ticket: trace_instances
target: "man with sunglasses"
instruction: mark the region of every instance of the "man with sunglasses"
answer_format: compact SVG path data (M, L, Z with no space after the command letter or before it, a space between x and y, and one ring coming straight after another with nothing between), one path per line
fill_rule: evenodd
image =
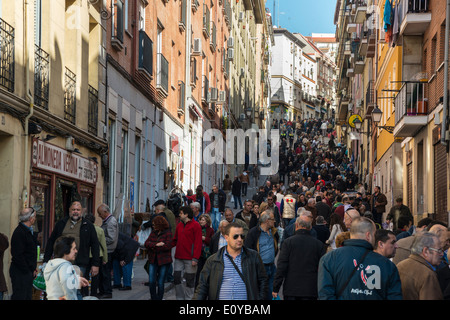
M195 291L194 300L261 300L266 298L268 292L267 277L264 265L259 254L254 250L244 247L244 241L245 237L243 228L238 224L233 222L227 225L225 229L225 238L227 241L227 245L223 247L216 253L209 257L201 272L199 282Z

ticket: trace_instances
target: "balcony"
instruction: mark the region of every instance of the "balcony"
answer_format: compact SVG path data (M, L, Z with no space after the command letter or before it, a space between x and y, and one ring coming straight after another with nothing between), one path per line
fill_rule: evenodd
M139 30L139 60L138 69L144 71L152 80L153 74L153 43L144 30Z
M209 81L207 77L205 76L203 76L202 91L202 102L206 104L210 103L209 102L208 100L209 86Z
M349 23L347 26L347 33L352 33L357 31L357 24L353 23Z
M157 79L156 88L161 91L166 97L168 94L168 78L169 64L167 60L162 53L158 53L157 60Z
M48 110L49 92L49 54L40 48L39 46L35 45L35 60L34 83L34 101L35 105L43 108Z
M353 68L349 68L348 70L347 68L346 76L349 78L354 77L355 73Z
M376 35L374 31L373 30L369 30L368 33L368 39L367 48L366 57L370 58L374 58L375 57L376 45Z
M355 5L356 5L355 20L353 21L357 24L362 24L366 18L367 8L367 0L360 0L362 1L357 1Z
M356 55L354 67L354 73L357 74L362 74L364 71L365 66L364 57L359 55Z
M428 101L425 97L426 87L428 84L425 82L405 82L401 88L395 99L395 120L394 137L413 137L422 127L427 125Z
M88 92L88 96L89 100L88 105L88 131L93 134L96 135L98 134L98 90L97 90L89 84Z
M203 29L202 27L203 35L206 37L204 38L209 38L210 36L211 27L210 24L211 21L210 16L210 11L207 5L208 4L203 4Z
M0 18L0 86L1 86L11 92L14 92L14 81L15 77L14 68L15 64L14 53L14 43L15 35L14 28L10 25Z
M431 12L429 11L428 0L401 0L401 5L402 11L400 12L399 21L401 21L400 26L400 35L422 35L428 27L431 21Z
M359 50L358 52L360 56L366 56L368 48L368 37L363 37L360 42Z
M73 124L75 124L76 116L76 75L71 71L67 68L65 68L65 75L64 98L64 119L68 121Z
M369 80L368 85L366 91L365 99L366 109L365 111L366 117L370 117L371 114L376 105L376 98L375 85L375 81L373 80Z

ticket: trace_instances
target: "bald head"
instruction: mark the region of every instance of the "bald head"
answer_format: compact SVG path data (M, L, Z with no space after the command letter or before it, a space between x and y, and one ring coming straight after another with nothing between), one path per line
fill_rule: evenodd
M440 246L444 250L448 249L449 245L449 233L448 228L440 224L435 224L430 228L429 232L434 234L439 238Z
M344 223L347 229L350 230L352 223L353 220L359 217L361 217L360 213L355 209L350 209L346 211L344 215Z

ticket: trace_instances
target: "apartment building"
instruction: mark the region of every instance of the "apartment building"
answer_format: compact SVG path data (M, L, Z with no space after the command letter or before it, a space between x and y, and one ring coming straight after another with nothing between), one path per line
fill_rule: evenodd
M4 209L1 215L0 231L10 237L18 222L18 213L24 207L33 207L38 215L34 228L38 236L40 246L43 251L55 222L67 215L70 204L75 200L81 201L85 212L93 212L102 201L103 185L101 159L107 148L107 142L101 131L100 121L105 106L98 93L105 70L101 63L101 53L102 25L100 4L93 4L82 1L0 1L1 78L0 89L1 120L0 157L2 182L0 202ZM7 253L4 260L8 262L10 257Z
M309 86L304 82L312 80L306 72L306 61L312 61L313 59L303 53L303 49L306 45L306 43L287 30L280 28L274 28L274 39L273 56L277 58L273 62L271 70L271 119L270 124L274 120L294 120L307 118L308 112L303 102L311 100L315 93L313 83ZM314 69L310 67L309 72Z
M426 216L449 222L448 138L447 105L444 88L446 83L445 62L446 7L444 2L420 1L337 1L335 21L341 35L347 30L353 29L358 37L347 43L341 37L338 61L341 71L338 81L340 96L337 116L343 136L352 153L356 152L348 134L349 121L355 113L361 116L361 121L354 122L352 132L360 135L361 147L360 167L359 172L364 182L368 182L369 191L377 184L388 199L388 207L394 204L395 198L402 197L405 204L411 209L416 222ZM363 92L360 112L348 106L355 100L355 78L346 75L361 72ZM357 54L355 63L345 55ZM357 45L353 43L355 39L359 40Z
M392 40L403 49L403 61L402 84L395 99L395 120L393 133L396 138L401 140L404 173L403 178L403 197L417 219L428 216L449 223L449 212L448 127L448 102L444 100L445 94L446 75L445 68L445 34L449 32L446 28L446 6L445 1L399 1L393 5L398 13L399 26L397 38Z

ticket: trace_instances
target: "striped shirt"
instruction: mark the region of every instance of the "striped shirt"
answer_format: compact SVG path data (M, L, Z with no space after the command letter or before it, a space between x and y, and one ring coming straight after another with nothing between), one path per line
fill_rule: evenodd
M247 300L247 293L245 284L238 273L230 260L227 255L232 259L234 259L230 256L225 248L223 257L224 263L224 270L223 274L222 283L219 295L219 300ZM242 274L242 267L241 263L242 259L242 252L233 260L238 267Z

